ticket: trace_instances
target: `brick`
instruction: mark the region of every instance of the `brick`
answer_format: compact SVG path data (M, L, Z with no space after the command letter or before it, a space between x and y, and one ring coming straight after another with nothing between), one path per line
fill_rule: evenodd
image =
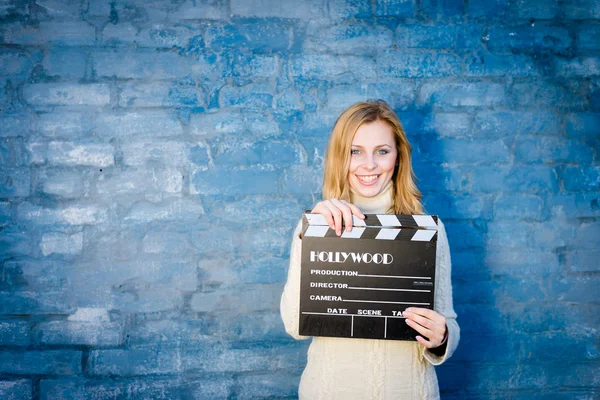
M94 117L87 112L81 112L63 111L59 113L53 112L44 112L38 113L34 123L35 130L44 136L54 138L74 139L83 137L87 134L91 133L94 122Z
M572 137L579 138L581 137L590 139L597 138L600 132L600 113L586 112L581 113L575 113L567 114L566 130L568 135Z
M102 196L121 196L125 197L129 195L143 193L146 198L152 200L161 198L166 194L181 194L183 190L184 177L180 171L174 168L153 168L147 167L145 168L126 169L119 171L108 171L99 178L96 183L96 189L98 194Z
M558 216L563 216L567 218L575 218L596 217L600 216L600 195L595 193L578 193L573 193L564 194L547 197L547 204L552 208L552 214Z
M43 234L40 243L40 248L44 256L48 256L52 254L75 255L81 254L83 247L83 233L66 234L58 232L48 232Z
M508 275L518 277L531 277L531 271L535 271L536 276L545 277L555 276L565 269L560 264L558 256L546 246L545 248L537 248L533 249L531 245L524 243L520 246L514 242L509 246L502 247L501 243L488 245L487 253L473 265L469 265L469 268L480 271L480 266L484 264L489 266L489 271L493 276L498 275ZM460 271L468 279L469 275L472 271Z
M302 343L286 347L282 346L264 348L266 347L259 345L247 348L236 348L230 349L215 346L209 350L207 349L189 351L182 355L183 368L188 371L227 372L249 372L270 371L276 369L298 369L304 366L302 360L304 357L302 353L306 352Z
M345 56L317 55L310 55L297 56L293 57L290 62L290 69L292 77L296 79L313 80L311 79L322 80L334 79L345 74L359 78L375 78L377 74L376 69L378 66L371 57Z
M466 12L469 17L474 18L486 17L491 18L502 18L506 11L509 1L507 0L492 0L484 2L470 2L468 3Z
M410 80L397 80L393 83L380 84L376 83L366 84L360 86L352 85L342 85L333 87L327 91L327 102L329 110L341 112L353 104L370 99L385 99L388 104L395 109L411 105L414 101L415 96L414 83Z
M124 376L139 376L155 374L170 374L183 372L181 361L182 356L178 349L175 351L168 349L128 350L115 349L110 349L106 350L91 350L87 365L88 372L92 376L109 376L113 375Z
M190 122L190 129L192 134L204 137L209 137L227 135L247 135L248 137L267 138L276 137L281 135L278 125L272 118L268 116L250 112L234 110L221 110L215 113L209 113L192 115Z
M529 49L533 48L540 49L551 49L555 51L566 50L572 47L572 39L570 38L568 29L550 24L542 22L538 23L508 27L504 26L498 26L494 27L489 31L486 46L490 49Z
M27 351L3 350L0 354L0 371L4 374L16 374L39 375L53 374L56 375L69 375L81 373L81 352L73 350L59 350Z
M552 19L556 17L560 10L559 0L518 0L514 2L510 2L509 7L509 13L520 19Z
M40 206L29 202L23 202L17 208L17 219L21 221L26 221L38 225L52 225L56 224L63 225L93 225L105 223L107 219L106 210L102 210L95 206L77 205L52 208Z
M223 107L239 107L256 111L259 110L272 107L273 97L273 90L270 84L266 84L253 82L245 85L227 85L221 88L219 92L219 104Z
M182 126L175 116L165 111L142 111L138 112L133 112L114 114L101 114L97 115L96 124L93 131L100 137L124 137L128 138L137 137L169 137L179 135L183 133Z
M462 72L462 62L456 55L438 52L422 51L388 51L377 57L377 62L376 66L378 75L393 78L401 78L440 77L458 75Z
M193 296L190 303L191 308L195 311L200 312L217 312L227 310L234 310L238 312L250 312L268 310L277 310L279 306L279 299L281 291L281 284L263 284L261 285L248 285L241 290L237 289L230 291L219 291L204 293L198 293Z
M593 56L582 57L577 57L572 59L556 58L553 59L553 66L556 76L567 78L580 78L591 77L600 75L600 58Z
M168 254L172 253L176 254L185 251L189 245L187 242L186 235L178 232L167 232L161 231L159 232L150 232L145 235L142 242L144 252L158 254Z
M413 0L376 0L375 5L375 16L387 16L404 17L409 18L414 16L415 10L415 6Z
M526 191L530 193L552 192L556 192L558 188L558 181L555 169L545 166L532 165L525 168L503 166L482 166L476 169L473 173L473 186L474 192L522 192Z
M41 0L35 3L43 9L44 13L48 14L49 16L56 17L79 17L80 9L80 4L76 2L72 2L67 0Z
M0 228L2 228L7 225L12 221L12 217L13 213L11 203L9 202L0 202Z
M576 1L571 1L562 5L563 11L566 18L578 20L579 19L600 19L600 5L596 1L592 0L574 0Z
M189 144L182 142L165 140L147 139L149 140L132 141L121 146L121 150L124 164L129 166L138 167L145 167L149 165L154 165L172 167L188 165L193 148Z
M208 255L212 253L221 255L231 253L235 249L234 238L237 237L233 230L215 227L209 230L198 230L190 232L190 242L199 253ZM207 259L207 262L215 266L213 262Z
M204 214L204 210L201 204L196 200L189 198L169 198L159 203L152 203L145 201L139 201L133 204L124 218L125 222L140 223L147 223L153 221L195 221Z
M500 137L514 135L531 135L538 134L555 135L561 133L563 130L561 121L557 114L549 111L521 112L517 111L481 111L476 114L475 119L475 129L479 134L487 136L496 136ZM520 121L516 125L515 121Z
M59 169L58 170L53 168L45 171L36 178L42 181L40 190L44 193L65 198L78 198L82 196L84 192L84 183L89 184L88 177L84 174L83 174L69 170Z
M288 252L290 241L291 229L294 225L291 226L278 228L273 227L268 232L267 230L259 232L254 231L246 232L236 237L236 248L241 253L254 254L263 252L268 253L274 256L284 256Z
M471 250L484 247L483 237L486 228L480 220L468 219L470 220L449 220L444 222L448 237L452 254L452 259L457 261L465 259L460 252L462 250ZM468 263L459 262L460 266Z
M4 75L13 78L17 77L26 78L31 72L34 66L41 58L41 54L33 50L26 51L8 48L6 47L0 50L0 75Z
M198 194L206 196L210 195L263 194L273 194L278 192L277 183L280 178L280 173L269 169L258 167L241 170L230 170L221 168L195 172L191 175L190 184L191 184L190 191L194 194Z
M578 51L587 50L600 50L600 40L597 39L600 35L600 23L596 22L585 22L577 24L577 36L576 40Z
M31 235L27 232L23 231L23 229L15 225L11 225L8 227L3 229L2 234L0 237L0 255L3 258L11 258L19 255L31 255L33 252L32 240Z
M133 50L116 48L111 50L102 50L94 51L91 55L96 76L101 77L114 77L126 79L142 79L150 77L153 79L176 79L185 77L200 70L190 57L185 57L170 51L152 51L144 49Z
M169 13L169 19L174 22L178 22L182 20L191 19L197 19L204 20L208 19L213 20L223 20L229 18L226 8L222 6L222 3L217 3L210 1L197 1L187 0L178 5L176 9Z
M339 19L362 18L367 18L371 17L371 5L365 2L357 0L351 0L343 2L329 2L329 14L330 18L334 20Z
M457 166L448 167L427 162L423 162L415 163L413 160L413 169L417 178L417 185L423 193L431 193L429 192L441 193L449 191L466 191L470 189L471 166L464 168Z
M364 23L340 24L331 25L314 22L309 22L307 27L306 38L303 45L303 51L308 52L320 53L333 51L337 54L361 55L368 54L376 55L378 48L388 48L392 46L393 42L393 31L383 26L373 26Z
M600 256L600 250L594 249L574 249L576 250L566 251L562 258L564 264L570 271L588 273L590 272L595 273L600 272L600 267L598 263L598 259Z
M539 107L554 109L556 108L566 110L580 109L582 110L588 107L586 98L582 93L578 93L570 90L561 85L546 81L518 83L513 85L513 96L517 104L522 106Z
M83 379L67 379L55 380L43 379L40 383L40 398L44 400L63 398L71 398L76 399L91 398L99 400L107 400L117 398L134 398L138 397L145 398L176 398L180 397L189 398L201 398L205 396L212 398L227 398L234 386L233 378L226 376L204 376L200 378L188 376L184 378L178 377L152 377L132 379L107 380Z
M558 138L534 137L527 137L529 138L517 139L515 145L515 161L527 163L544 163L567 162L575 160L581 164L591 163L593 159L593 150L589 145L573 140L567 140Z
M23 89L23 95L26 102L34 106L57 105L86 105L101 106L109 104L110 100L110 90L107 84L88 84L82 85L78 84L58 83L38 83L36 84L26 84Z
M596 166L565 166L560 173L560 177L563 182L565 189L569 191L597 191L600 187L600 166L594 165Z
M176 288L170 283L162 283L150 285L143 281L140 282L136 281L121 284L118 291L113 296L113 304L120 304L119 311L126 313L155 313L164 312L172 310L180 310L183 306L183 296L180 290ZM79 295L83 296L83 292Z
M212 207L208 205L206 207L212 216L221 220L233 223L241 224L248 227L254 226L256 224L273 222L277 221L286 224L292 225L296 223L304 210L297 202L289 199L284 199L274 198L270 196L247 196L238 201L229 202L217 201ZM239 217L243 214L246 214L242 222Z
M303 20L309 20L322 17L325 10L323 1L319 0L311 0L305 1L291 8L285 4L275 0L257 0L250 2L243 0L231 0L231 14L235 16L245 17L274 18L291 18Z
M26 197L30 195L31 175L29 169L7 168L4 167L0 169L0 197Z
M20 380L4 380L0 381L0 397L6 400L29 400L33 399L32 390L33 392L33 382L28 379L22 379Z
M86 73L86 54L79 49L58 47L60 48L51 48L45 55L42 64L45 73L50 76L55 76L68 79L83 79Z
M40 21L39 25L17 26L4 30L3 43L21 45L45 45L49 43L57 45L72 46L90 46L95 44L95 29L93 25L83 21Z
M36 339L39 343L47 345L73 345L92 346L96 347L101 346L117 346L121 344L121 327L115 323L74 322L60 321L41 322L36 326L35 331Z
M466 61L467 65L465 69L465 76L474 77L497 76L503 77L506 76L517 76L522 77L540 76L538 69L537 64L531 56L518 54L495 53L493 54L479 54L471 56Z
M299 381L297 374L285 372L279 372L277 373L272 373L249 376L245 375L238 377L236 381L240 389L235 393L239 399L246 399L263 398L271 396L275 396L278 398L293 398L297 396Z
M520 219L531 220L529 219L538 220L542 218L544 210L544 202L540 196L513 194L505 194L498 197L494 202L494 216L496 220L501 219L519 220Z
M402 48L418 48L441 49L455 49L474 48L479 46L482 40L483 30L480 25L445 25L440 26L418 25L406 25L400 24L396 29L395 36L397 45Z
M53 141L48 143L40 142L29 142L28 149L31 155L31 162L36 164L41 163L46 163L51 165L68 166L81 166L107 167L114 164L114 149L112 145L101 143L82 143L78 144L74 142L62 141Z
M431 104L434 109L447 106L458 107L473 107L496 106L506 104L506 99L504 87L500 84L483 82L473 83L437 83L429 82L423 84L418 91L418 95L417 100L418 104Z
M550 290L549 296L555 297L557 301L564 302L586 304L592 303L596 300L590 295L588 288L595 287L599 284L598 279L591 276L580 276L578 277L563 277L553 280ZM580 344L588 344L589 346L587 350L584 348L580 354L585 354L586 358L591 358L592 354L595 358L599 358L600 352L596 345L591 340ZM565 356L564 354L558 354L553 357L559 358L559 359ZM583 336L587 336L583 331Z
M0 165L7 166L23 166L28 165L28 156L25 150L23 139L19 138L6 138L0 141Z
M133 107L137 108L144 107L164 107L187 106L204 106L204 94L201 88L182 85L173 85L168 83L154 82L150 84L146 83L133 83L127 82L121 88L119 96L119 105L123 107Z
M442 138L435 140L426 140L419 144L420 151L430 160L438 163L464 164L497 163L508 162L510 159L510 154L508 148L502 141L497 140L491 141L466 139L460 138Z
M279 70L279 60L276 56L256 54L258 55L247 55L238 53L238 54L233 55L231 62L232 75L235 77L251 77L252 79L273 77L277 75Z
M175 47L184 48L197 32L185 26L178 26L158 24L153 24L151 28L146 28L138 29L135 24L127 23L121 24L109 24L105 26L102 32L102 41L107 47L116 46L126 46L132 44L142 48L169 49Z
M0 137L7 137L28 136L32 130L31 127L33 118L30 114L24 113L2 113L0 117L2 121L2 124L0 124Z
M301 157L301 151L294 146L284 142L264 141L259 142L247 143L226 142L220 143L212 152L214 165L234 166L271 165L275 167L286 167L290 165L299 164Z
M323 172L321 168L298 166L293 166L286 170L284 176L284 191L287 193L294 194L321 193L322 187Z
M30 325L28 321L8 320L0 321L0 345L5 346L29 346L30 342ZM3 391L0 388L0 393Z
M429 212L438 215L443 219L464 219L479 218L485 215L484 202L482 198L469 196L449 196L441 194L442 195L428 195L423 201L424 205Z
M218 52L231 49L239 50L244 49L252 50L253 53L276 53L288 50L291 44L292 30L290 26L277 20L250 19L248 22L242 21L234 25L219 23L212 24L206 29L204 37L206 45L212 49ZM232 14L235 14L235 8L232 3ZM285 18L289 18L288 14Z

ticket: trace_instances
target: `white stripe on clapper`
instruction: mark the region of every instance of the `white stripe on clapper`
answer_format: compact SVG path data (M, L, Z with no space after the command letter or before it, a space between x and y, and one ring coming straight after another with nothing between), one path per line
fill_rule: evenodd
M376 239L390 240L394 240L400 232L402 230L398 229L381 229L379 233L377 234Z
M439 227L438 226L435 222L432 216L428 215L412 215L413 218L419 227L424 227L430 229L436 229Z
M355 227L349 232L344 230L341 236L343 238L361 238L362 235L366 228Z
M304 236L309 237L325 237L326 234L329 228L327 225L323 226L315 225L309 225L304 235Z
M415 233L411 240L412 241L430 241L435 234L437 230L422 230L418 229Z
M392 226L394 227L401 226L401 224L397 217L394 215L377 214L377 218L378 218L382 226Z

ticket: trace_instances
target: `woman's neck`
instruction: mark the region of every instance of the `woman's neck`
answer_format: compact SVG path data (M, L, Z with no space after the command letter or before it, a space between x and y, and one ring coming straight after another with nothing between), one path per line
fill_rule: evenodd
M358 207L363 213L370 214L381 214L388 213L393 206L392 180L390 181L380 193L373 197L366 197L362 196L350 188L350 202Z

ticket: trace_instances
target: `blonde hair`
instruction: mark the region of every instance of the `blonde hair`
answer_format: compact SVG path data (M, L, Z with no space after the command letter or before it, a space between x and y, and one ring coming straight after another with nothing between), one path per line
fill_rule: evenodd
M350 201L350 188L348 182L348 172L350 164L351 148L352 141L356 132L361 125L379 120L388 124L391 128L394 135L397 151L397 164L392 177L392 192L393 204L389 211L398 214L422 214L421 194L414 181L415 177L411 162L411 154L412 148L408 141L401 123L396 114L384 100L376 100L356 103L344 111L338 118L331 134L325 158L323 193L323 199L330 199L335 198Z

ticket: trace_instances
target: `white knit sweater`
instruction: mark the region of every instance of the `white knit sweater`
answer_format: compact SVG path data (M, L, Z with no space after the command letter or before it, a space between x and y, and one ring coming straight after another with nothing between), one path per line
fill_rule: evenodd
M301 379L299 390L299 398L308 400L357 399L439 399L439 393L436 374L433 366L441 364L452 355L459 341L460 333L452 303L451 264L448 242L444 226L440 220L437 245L435 297L434 309L447 318L448 338L446 353L442 356L435 355L417 342L384 340L314 337L308 351L308 362ZM299 325L299 310L301 251L302 241L299 237L302 224L298 224L293 237L288 278L281 300L281 315L287 332L296 339L308 339L308 337L298 335ZM386 213L391 205L391 193L389 189L373 198L366 198L353 194L352 201L365 213Z

